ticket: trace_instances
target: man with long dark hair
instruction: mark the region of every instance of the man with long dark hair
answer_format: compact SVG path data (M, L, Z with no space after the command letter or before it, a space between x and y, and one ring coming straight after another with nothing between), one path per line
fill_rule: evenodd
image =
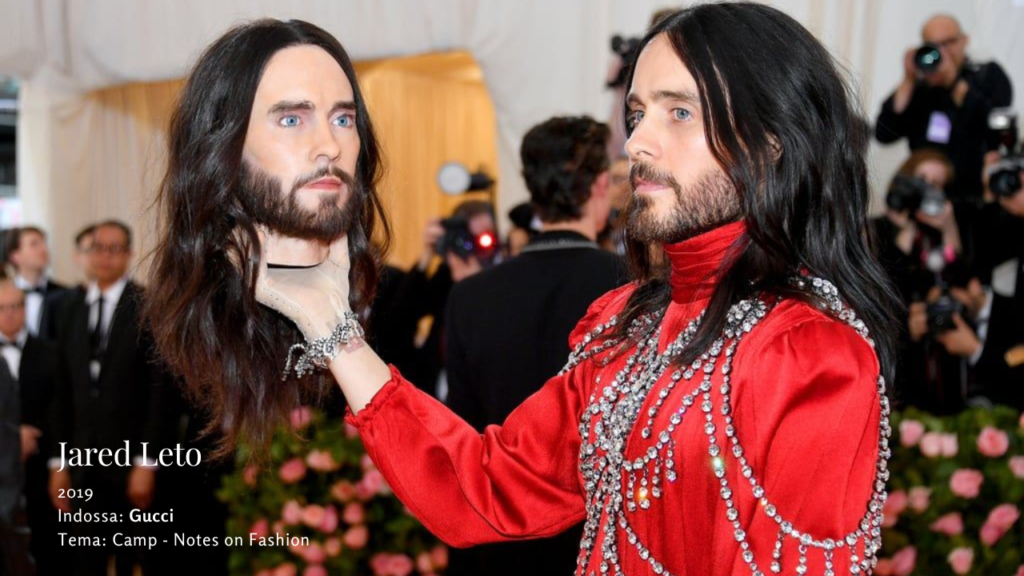
M386 250L390 236L375 189L381 169L377 142L350 59L337 40L318 27L302 21L259 20L233 29L213 43L199 59L185 86L171 123L168 170L160 194L165 226L154 259L145 311L161 355L185 381L192 397L209 410L213 429L226 432L224 454L240 431L258 444L268 439L271 428L305 397L324 392L325 378L281 378L298 335L292 322L257 304L253 294L257 266L264 265L260 248L266 243L302 244L289 260L275 262L271 272L285 279L301 265L307 273L323 273L321 264L330 245L346 245L354 267L351 307L362 313L373 296L379 268L370 244L378 221L385 226L378 243Z
M574 351L564 369L499 425L478 433L388 367L346 325L349 258L345 245L333 245L329 258L335 278L299 271L286 281L261 269L255 288L257 298L291 317L304 333L316 365L327 365L344 392L367 450L395 492L434 533L455 546L553 535L584 520L577 574L658 574L869 573L879 551L889 431L885 381L892 376L895 295L867 247L865 132L842 79L824 47L793 19L766 5L740 3L696 5L657 23L642 41L628 91L626 116L634 200L626 223L635 283L597 299L569 338ZM265 245L265 262L292 258L296 251L280 243ZM651 249L659 246L666 266L654 265ZM338 326L325 339L323 324Z

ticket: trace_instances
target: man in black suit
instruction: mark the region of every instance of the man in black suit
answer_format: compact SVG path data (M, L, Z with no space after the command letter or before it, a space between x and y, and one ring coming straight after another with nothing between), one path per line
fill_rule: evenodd
M56 541L56 513L50 501L47 486L47 446L52 440L51 404L53 399L58 354L54 344L30 335L25 325L25 294L11 280L0 280L0 352L5 362L4 367L17 387L20 397L20 420L19 427L21 460L24 467L24 493L29 528L32 534L31 551L36 562L37 576L66 574L68 567L62 561L67 555L61 554Z
M131 256L131 231L124 223L109 221L97 224L89 256L93 280L84 293L75 293L62 310L63 319L58 336L61 359L57 395L56 442L66 444L67 448L123 449L127 440L130 448L131 467L113 466L78 467L59 471L59 443L51 453L50 491L55 507L68 512L73 508L72 501L58 498L60 488L93 488L94 497L89 501L75 500L74 505L84 510L127 515L131 508L148 509L154 498L157 469L141 459L142 442L148 442L147 452L151 456L158 453L165 439L163 402L166 377L154 361L151 337L140 327L138 312L142 290L126 276ZM77 573L85 575L104 574L108 556L115 555L118 574L130 574L139 551L131 548L90 548L77 548L80 555L76 563ZM145 527L135 524L98 524L80 523L75 526L82 535L108 537L117 530L128 534Z
M626 269L618 256L601 250L595 240L608 221L611 208L607 151L609 127L586 117L555 117L529 130L521 146L523 172L533 207L543 226L517 257L454 285L447 306L447 328L448 406L477 429L503 422L510 412L560 370L569 354L568 336L591 302L626 281ZM452 551L449 575L491 574L565 575L574 572L581 531L579 525L555 538L519 543L506 543Z
M24 342L24 295L9 279L0 279L0 366L0 576L19 576L32 574L33 568L27 545L29 538L22 519L23 513L22 490L25 478L22 462L26 451L26 440L33 442L32 436L26 436L23 421L19 384L16 378L17 362L20 357L16 336L20 334Z
M49 279L47 272L50 262L46 236L42 229L32 226L10 229L5 235L5 252L8 263L15 269L14 285L26 292L26 326L29 334L47 340L53 339L55 335L57 318L56 312L66 294L66 287Z

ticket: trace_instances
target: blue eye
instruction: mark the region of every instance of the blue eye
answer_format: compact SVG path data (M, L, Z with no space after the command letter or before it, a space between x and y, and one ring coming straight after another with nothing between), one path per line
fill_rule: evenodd
M687 120L691 118L691 114L688 110L680 108L673 109L674 118L678 120Z
M350 114L344 114L334 119L334 125L347 128L354 126L354 116Z
M644 112L641 110L634 110L629 112L626 118L627 129L632 130L637 126L644 116Z
M295 115L288 115L282 117L279 121L279 125L286 127L291 127L298 126L299 122L299 117Z

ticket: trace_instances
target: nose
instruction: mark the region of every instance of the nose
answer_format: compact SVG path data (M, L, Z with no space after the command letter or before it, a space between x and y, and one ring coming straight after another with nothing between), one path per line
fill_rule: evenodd
M319 123L313 134L313 141L311 149L311 162L318 163L322 157L331 163L339 160L341 153L341 147L338 140L339 136L333 131L329 122Z
M646 119L642 119L636 125L625 144L625 148L631 163L654 160L660 157L661 148L655 133L655 129L653 121Z

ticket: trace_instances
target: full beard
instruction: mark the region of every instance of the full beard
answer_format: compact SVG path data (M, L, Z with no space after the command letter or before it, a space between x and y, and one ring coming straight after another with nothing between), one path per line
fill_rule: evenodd
M627 234L631 239L642 242L677 243L712 230L722 225L738 220L742 215L742 208L736 189L724 173L717 170L706 173L697 181L683 189L671 174L660 172L646 164L637 164L632 167L630 177L634 190L638 179L663 185L673 190L675 201L668 214L658 215L655 200L647 196L634 194L626 209L625 218Z
M255 223L263 225L279 235L321 242L327 244L338 239L350 230L356 214L360 214L363 195L361 187L354 177L334 166L322 168L312 173L298 177L287 194L279 179L243 160L239 174L240 188L239 199L245 212L249 214ZM328 176L335 176L343 182L348 191L348 199L340 206L338 194L325 194L321 196L316 210L305 209L297 201L298 190L307 184Z

